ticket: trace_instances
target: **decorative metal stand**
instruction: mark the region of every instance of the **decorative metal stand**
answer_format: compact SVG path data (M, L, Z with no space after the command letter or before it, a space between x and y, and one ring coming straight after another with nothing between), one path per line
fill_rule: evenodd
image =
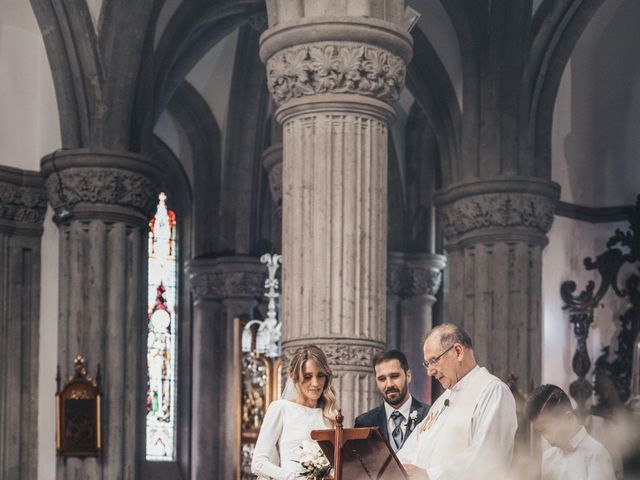
M254 351L273 359L279 357L281 353L281 325L278 321L277 315L276 302L280 295L277 291L279 288L279 282L276 276L278 270L281 263L282 256L277 254L265 254L260 259L261 263L265 264L268 269L268 277L264 284L267 291L264 295L269 299L266 320L252 320L245 324L242 335L242 352L248 352ZM257 333L253 330L257 325Z
M102 397L100 389L101 373L98 364L96 380L92 379L85 369L85 358L78 356L74 359L75 371L61 389L61 380L60 369L58 365L56 380L57 388L55 396L56 400L56 448L58 456L77 456L81 457L92 456L97 457L101 455L102 447L101 431L102 419Z
M251 319L242 326L242 383L240 419L241 427L240 447L241 451L241 465L239 475L240 480L255 478L251 475L250 466L255 443L268 405L279 396L281 389L281 324L278 318L279 281L276 276L282 259L281 255L264 254L260 261L268 267L268 277L264 284L268 301L267 315L264 320Z
M595 364L595 391L599 401L592 411L598 415L609 416L615 409L629 400L632 388L640 395L640 386L632 386L632 377L634 350L639 340L638 335L640 331L640 277L636 272L629 275L624 282L624 288L620 288L618 278L623 267L630 264L635 266L640 260L640 194L636 203L636 207L630 218L630 227L628 231L617 229L606 245L607 250L596 257L595 261L590 257L585 258L584 265L587 270L597 270L601 278L597 291L595 281L589 281L585 289L577 295L573 295L577 287L575 282L571 281L564 282L561 286L561 295L569 314L578 343L574 355L572 365L573 370L578 377L570 386L570 394L577 401L579 411L582 415L586 415L586 404L591 396L594 387L586 377L591 365L586 344L590 326L593 321L594 310L600 303L605 294L611 289L617 296L628 300L631 306L619 319L621 323L614 360L610 360L610 346L604 347ZM636 372L639 365L635 365Z

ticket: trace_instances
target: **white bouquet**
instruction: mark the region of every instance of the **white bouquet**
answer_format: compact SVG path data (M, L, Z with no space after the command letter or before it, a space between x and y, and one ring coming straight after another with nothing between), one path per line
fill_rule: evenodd
M331 466L328 460L323 453L316 441L306 440L300 445L299 457L298 464L299 462L302 468L300 475L307 480L322 480L330 474Z

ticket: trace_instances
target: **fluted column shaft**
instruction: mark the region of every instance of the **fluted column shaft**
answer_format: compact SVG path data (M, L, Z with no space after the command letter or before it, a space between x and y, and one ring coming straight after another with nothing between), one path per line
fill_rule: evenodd
M393 335L393 341L388 338L388 347L402 350L407 357L409 366L413 373L411 391L420 401L431 402L431 379L425 375L422 369L423 354L422 349L424 336L432 327L432 308L436 301L436 296L440 288L443 270L447 264L445 256L437 254L389 252L388 296L387 306L389 313L388 322L393 324L393 328L387 331Z
M401 337L401 348L405 353L413 373L411 391L422 401L431 402L431 378L424 374L422 366L423 356L423 339L425 335L433 326L433 306L436 301L436 296L440 288L443 270L447 264L445 256L437 254L417 253L406 253L405 259L410 281L409 295L401 301L402 322Z
M401 312L400 308L402 297L407 294L407 289L408 279L406 266L404 262L404 254L401 252L388 252L387 272L386 329L386 344L389 349L401 349Z
M0 167L0 426L0 479L37 478L37 398L40 284L40 261L42 224L46 210L46 196L43 179L38 172L29 172L7 167Z
M238 425L240 421L239 413L241 381L241 345L234 329L233 321L236 317L252 315L254 308L264 292L263 286L266 270L257 258L246 256L192 259L187 266L191 288L195 298L194 309L193 381L192 412L192 456L191 479L198 480L205 478L235 478L237 468L240 464L239 437Z
M42 171L45 177L49 199L55 211L59 230L59 296L58 359L63 378L72 372L73 360L78 354L86 358L89 373L95 375L100 363L103 377L103 455L101 459L71 457L57 464L57 476L59 480L92 478L128 480L138 479L140 463L144 456L144 387L146 383L147 271L148 220L153 214L158 199L157 170L151 160L125 152L69 150L51 154L42 160Z
M283 124L283 315L285 360L300 344L315 343L324 349L337 376L335 384L346 424L377 401L371 369L371 359L385 344L387 209L387 158L388 126L395 118L390 104L397 99L403 86L406 63L411 55L411 39L401 26L404 1L385 1L386 8L379 8L376 0L339 5L327 0L321 0L302 8L297 1L268 2L269 28L262 36L260 54L267 67L269 88L277 104L276 119Z
M354 113L356 105L348 107L334 105L330 112L310 112L287 120L284 125L284 157L293 159L294 166L284 170L283 248L284 268L283 274L284 296L285 345L289 350L311 341L319 345L329 356L338 376L336 385L345 417L350 419L368 404L357 397L362 393L369 398L373 392L370 361L375 352L383 348L385 339L386 217L387 126L385 120L364 112Z
M452 187L441 192L436 197L440 219L446 236L449 267L449 297L446 304L446 320L463 324L474 340L474 349L481 364L504 380L510 372L518 374L522 386L536 385L540 383L542 339L541 306L541 282L542 250L548 241L546 234L551 227L556 202L559 196L559 187L553 182L531 178L511 178L495 180L486 180Z

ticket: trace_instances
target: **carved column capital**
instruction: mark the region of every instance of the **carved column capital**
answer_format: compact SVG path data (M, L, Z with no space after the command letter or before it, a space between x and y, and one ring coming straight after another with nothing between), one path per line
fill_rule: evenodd
M389 295L393 295L401 297L408 295L411 281L409 273L405 263L403 252L388 252L387 261L387 292Z
M412 296L419 295L426 295L434 298L434 301L440 287L442 278L442 271L446 266L446 256L437 254L406 254L405 259L411 281L410 288L410 292Z
M353 42L319 42L293 46L280 51L266 61L268 87L276 104L281 105L292 99L326 93L340 93L357 94L378 99L388 103L398 100L405 81L406 65L402 58L379 47Z
M55 221L63 222L69 218L101 218L145 225L154 213L160 189L159 183L159 168L151 159L128 152L98 151L80 149L57 151L44 157L41 162L42 173L46 180L46 187L49 200L56 213Z
M449 247L459 247L482 240L525 240L546 246L547 240L546 234L552 225L556 203L559 197L560 187L554 182L535 179L508 178L483 181L456 185L440 192L435 197L439 218Z
M388 293L402 297L408 297L420 295L435 297L441 285L442 271L446 265L446 257L438 254L389 252L388 256L387 279L387 289Z
M386 13L377 19L377 8L367 2L356 7L338 6L333 2L318 0L312 9L299 10L294 3L284 8L267 4L270 28L262 34L260 41L260 55L266 66L268 86L276 104L280 106L292 100L324 94L353 94L378 100L390 104L398 99L404 84L407 66L412 54L412 38L402 25L404 2L400 0L389 1Z
M189 261L186 268L192 290L197 301L220 301L233 298L252 298L259 299L264 295L264 281L266 277L266 270L257 257L241 256L230 256L218 258L200 258Z
M40 235L42 231L42 225L46 211L47 203L46 192L43 179L39 172L32 172L4 166L0 166L0 230L13 232L18 231L24 234Z

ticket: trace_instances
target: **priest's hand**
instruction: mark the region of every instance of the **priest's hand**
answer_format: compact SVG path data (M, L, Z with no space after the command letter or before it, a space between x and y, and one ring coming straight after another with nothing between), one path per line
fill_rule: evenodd
M420 468L412 464L403 464L403 466L408 475L410 479L415 480L429 480L426 470Z

